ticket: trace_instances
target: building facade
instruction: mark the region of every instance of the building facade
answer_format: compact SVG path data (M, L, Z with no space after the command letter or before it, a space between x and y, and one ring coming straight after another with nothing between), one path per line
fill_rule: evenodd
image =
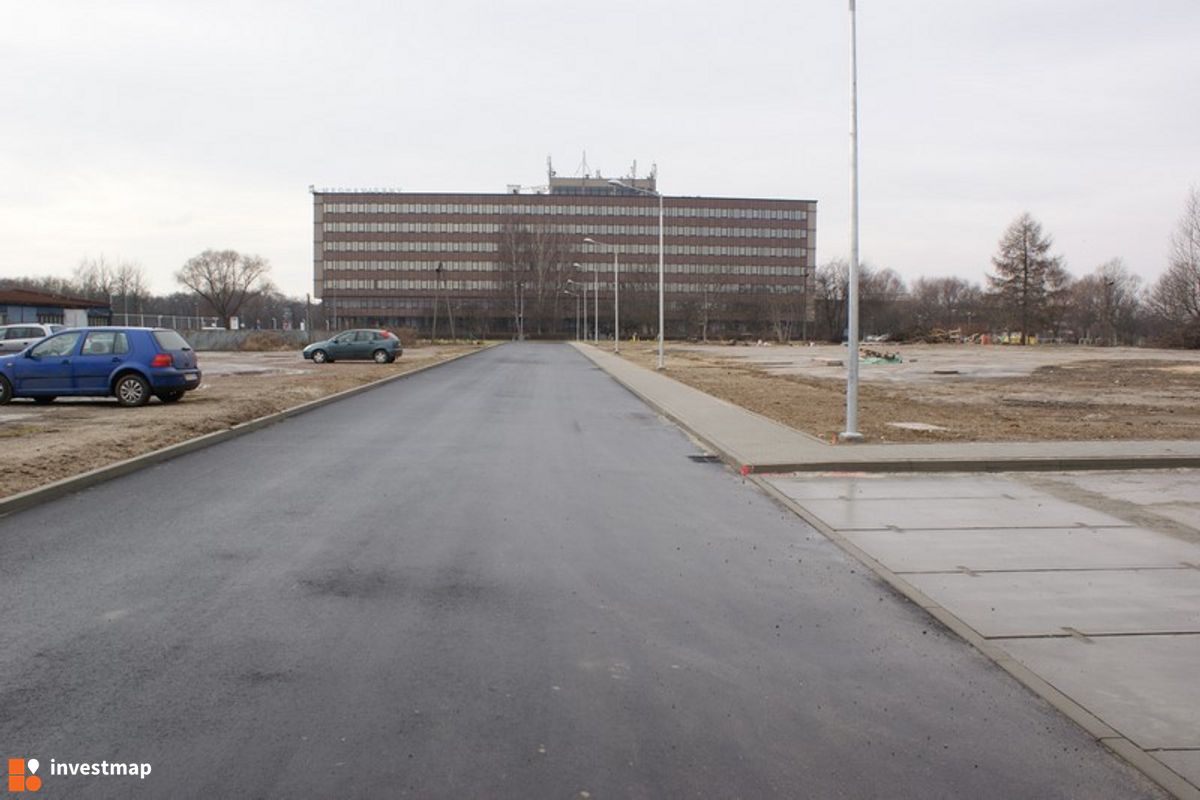
M599 177L559 178L550 173L548 185L530 193L513 186L504 194L471 194L314 190L314 294L322 300L328 327L407 327L444 336L513 335L569 337L580 331L586 294L589 333L598 321L601 338L612 338L614 313L614 282L619 286L620 336L657 335L659 271L659 206L655 177L608 180ZM668 196L663 198L665 327L668 337L756 336L799 337L811 318L812 275L816 242L816 201Z
M82 298L68 297L23 289L0 290L0 325L27 322L50 324L64 324L71 327L109 324L111 317L109 304Z

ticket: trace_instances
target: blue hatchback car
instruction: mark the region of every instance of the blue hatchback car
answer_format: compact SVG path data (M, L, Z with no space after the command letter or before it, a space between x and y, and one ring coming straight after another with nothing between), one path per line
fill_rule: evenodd
M121 406L142 406L154 395L165 403L175 402L200 385L201 375L195 353L184 338L174 330L130 327L86 327L66 330L44 338L16 354L0 356L0 406L17 397L27 397L41 403L48 403L60 396L115 396Z

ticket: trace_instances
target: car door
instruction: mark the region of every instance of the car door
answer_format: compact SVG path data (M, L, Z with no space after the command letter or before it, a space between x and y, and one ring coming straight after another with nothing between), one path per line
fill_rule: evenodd
M83 333L79 331L68 331L45 339L27 350L14 364L13 369L17 393L47 395L70 394L73 387L72 363L77 354L78 345Z
M85 336L78 356L72 359L74 389L83 394L105 393L108 389L110 376L128 358L130 349L127 334L123 331L90 331Z
M330 356L336 359L353 358L353 351L355 331L348 331L337 336L330 340Z
M355 333L354 354L355 358L366 359L370 359L374 348L373 344L374 332L367 330L360 330Z

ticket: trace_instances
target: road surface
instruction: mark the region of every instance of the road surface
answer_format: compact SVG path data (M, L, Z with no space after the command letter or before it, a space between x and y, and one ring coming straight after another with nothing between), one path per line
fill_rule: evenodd
M701 449L566 345L509 344L366 393L266 429L0 520L0 756L40 759L44 797L867 798L1154 797L1148 782L801 522L720 465L692 461ZM47 775L54 763L151 763L147 778Z

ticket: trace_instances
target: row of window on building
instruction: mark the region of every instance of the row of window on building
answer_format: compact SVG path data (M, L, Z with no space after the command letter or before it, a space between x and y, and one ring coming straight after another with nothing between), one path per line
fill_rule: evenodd
M445 273L469 272L499 273L508 271L508 267L491 261L429 261L332 260L323 262L326 272L378 271L395 272L433 272L440 264ZM735 264L689 264L671 263L668 274L771 276L781 277L792 276L799 278L806 274L805 268L793 265ZM622 274L636 273L657 274L657 263L634 263L620 266ZM590 275L593 268L603 275L610 272L611 262L584 262L585 273Z
M434 234L500 234L504 226L499 223L477 222L389 222L367 221L335 222L326 221L323 225L325 233L411 233ZM807 238L808 232L803 228L707 227L683 226L667 226L664 235L670 237L741 238ZM657 225L607 225L551 224L539 227L539 232L564 234L571 236L658 236Z
M337 278L324 281L325 288L346 291L414 291L431 292L439 291L452 292L474 291L483 292L512 291L514 285L510 282L483 280L444 280L440 282L432 280L343 278ZM673 282L664 282L664 291L668 293L748 293L799 292L803 290L801 283L772 285L760 283L727 283ZM622 281L621 291L658 291L658 281ZM610 292L610 284L600 280L599 285L602 292Z
M494 253L500 251L500 245L493 241L326 241L321 244L325 252L463 252ZM805 248L788 248L721 245L668 245L664 249L665 255L724 256L790 258L802 258L805 252ZM658 243L627 244L621 249L622 254L658 254Z
M538 203L359 203L327 202L323 204L324 214L452 214L497 216L507 214L527 216L631 216L658 217L658 203L652 201L645 204L630 206L600 204ZM677 218L749 219L774 220L807 220L807 211L793 208L700 207L672 204L672 199L667 197L663 216Z

